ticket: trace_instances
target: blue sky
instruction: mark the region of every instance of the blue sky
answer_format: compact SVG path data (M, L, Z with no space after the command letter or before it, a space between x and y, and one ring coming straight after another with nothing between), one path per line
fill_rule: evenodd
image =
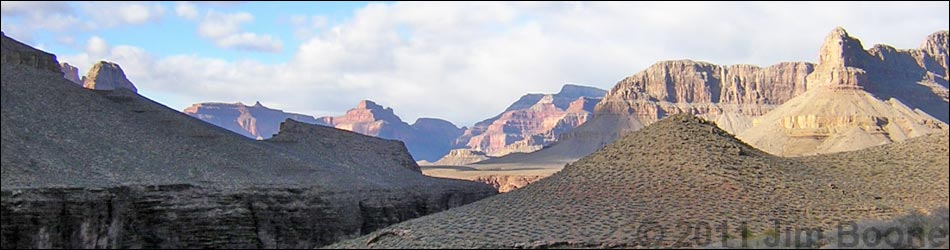
M621 80L661 60L691 59L719 64L750 64L764 66L787 61L816 61L821 41L830 30L841 25L868 47L882 42L899 48L917 48L927 35L950 27L950 2L678 2L674 3L584 2L69 2L28 2L2 1L2 30L9 36L58 55L59 60L78 66L83 73L99 59L119 63L144 95L179 111L198 102L262 102L265 106L317 116L339 115L365 98L393 108L407 123L421 117L443 118L463 127L497 114L525 93L555 93L566 82L609 89Z
M295 37L294 30L286 27L292 26L291 15L315 15L327 17L327 27L346 21L359 8L366 6L368 2L306 2L295 1L277 2L236 2L196 3L196 8L208 8L223 12L247 11L253 13L255 21L242 26L247 32L266 33L282 40L285 49L279 52L264 52L244 50L236 54L233 50L217 47L212 42L197 36L194 21L173 17L173 13L168 13L158 21L145 23L141 25L125 25L107 29L102 29L92 33L78 31L68 32L57 32L42 30L36 31L28 41L37 44L42 44L45 49L55 54L69 54L83 52L83 43L65 43L56 39L65 35L77 41L85 41L94 35L100 37L113 44L124 44L135 45L159 56L168 56L178 54L192 54L229 60L256 60L268 63L275 63L288 60L293 54L293 49L303 41ZM5 25L22 25L26 18L19 16L12 16L8 19L5 15L4 20ZM176 2L154 2L169 12L175 12ZM86 8L85 4L78 2L62 2L75 10ZM80 19L91 19L90 15L83 11L76 11L76 16ZM111 5L107 2L101 5Z

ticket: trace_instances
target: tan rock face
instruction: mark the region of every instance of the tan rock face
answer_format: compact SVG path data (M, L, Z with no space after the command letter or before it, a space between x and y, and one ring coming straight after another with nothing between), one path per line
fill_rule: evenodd
M575 128L590 119L595 104L603 95L605 91L594 88L571 85L565 85L558 94L531 94L524 96L518 101L513 104L503 113L496 117L479 123L464 133L456 142L466 148L484 153L489 156L496 157L514 153L526 153L536 151L557 141L558 136Z
M808 91L755 121L755 126L739 135L741 139L769 153L785 156L797 156L851 151L912 138L940 131L947 126L948 110L946 64L947 53L946 32L939 32L927 38L920 49L900 50L880 44L865 52L859 40L850 36L841 28L832 31L825 40L820 52L821 64L807 77Z
M191 116L253 139L266 139L270 138L279 131L279 125L284 121L288 119L311 124L318 124L317 120L311 116L291 113L287 113L281 110L267 108L258 102L253 106L247 106L241 103L230 104L220 103L203 103L195 104L185 109L183 112Z
M765 68L747 65L720 66L708 63L685 60L662 62L655 64L647 69L619 82L596 108L597 114L627 115L632 114L649 123L653 122L670 114L687 112L701 115L710 112L734 112L751 116L757 116L765 113L773 106L783 103L806 90L806 76L814 70L814 65L807 63L782 63ZM679 104L699 104L707 107L685 108Z
M115 63L103 61L101 61L93 66L86 75L83 84L85 88L97 90L107 90L126 89L137 93L137 89L131 81L127 77L119 65Z
M386 108L372 101L363 100L355 108L348 111L342 116L317 118L319 124L355 132L366 135L395 140L404 141L413 157L417 160L435 161L447 154L453 148L454 140L462 134L462 130L450 122L438 119L421 118L411 125L405 122L395 114L393 108Z
M558 143L537 152L511 159L499 158L497 162L531 162L572 161L589 154L612 142L621 135L638 130L666 116L682 113L693 114L714 122L721 128L733 134L747 133L758 118L760 125L765 120L762 116L814 88L828 89L836 93L844 93L848 100L825 104L833 106L816 106L817 101L842 99L840 94L820 95L807 102L798 102L797 106L811 105L813 110L835 109L844 111L825 115L806 113L775 118L770 121L777 127L834 126L808 129L793 133L834 136L835 142L821 148L848 148L834 145L865 145L857 141L873 141L884 143L881 138L892 136L899 138L919 136L932 128L943 126L948 120L948 90L947 31L938 32L928 37L919 49L899 50L886 46L877 46L865 52L859 40L849 36L843 29L834 29L822 45L819 65L799 62L781 63L765 68L746 65L721 66L689 60L660 62L619 82L596 107L594 118L570 132L561 135ZM793 147L795 152L811 151L820 146L814 141L778 141L769 139L770 134L786 134L787 131L775 129L759 132L762 142L785 145L810 145ZM888 134L880 134L866 124L885 122L884 128L893 127ZM867 128L867 133L854 131L853 127ZM857 108L847 103L861 104L864 108Z
M64 62L60 64L62 72L63 72L64 78L78 85L82 86L82 82L79 76L79 69L76 67Z

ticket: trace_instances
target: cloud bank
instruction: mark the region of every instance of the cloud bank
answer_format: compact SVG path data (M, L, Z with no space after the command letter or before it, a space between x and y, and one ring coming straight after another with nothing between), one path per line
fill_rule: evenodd
M763 66L785 61L815 61L822 38L835 26L843 26L869 46L880 42L903 48L917 47L928 34L950 27L948 2L912 3L631 3L624 2L540 3L477 2L461 3L396 2L367 4L341 23L328 23L326 18L305 13L293 13L288 26L274 28L291 29L296 39L305 39L300 45L289 49L293 56L286 62L270 64L252 60L231 61L197 55L174 55L161 57L132 45L108 46L107 41L89 40L83 53L59 56L63 60L83 67L101 58L120 63L142 92L178 110L196 102L215 101L252 103L259 100L266 105L317 116L339 114L352 107L361 99L370 99L394 108L403 119L410 121L420 117L442 118L467 126L498 113L524 93L555 92L565 83L576 83L610 89L617 81L662 60L691 59L721 64L753 64ZM244 50L282 51L279 37L242 31L242 26L254 22L253 12L222 13L208 10L201 14L200 6L179 3L172 10L177 17L196 21L197 35L214 41L218 46ZM3 15L23 12L20 7L4 3Z

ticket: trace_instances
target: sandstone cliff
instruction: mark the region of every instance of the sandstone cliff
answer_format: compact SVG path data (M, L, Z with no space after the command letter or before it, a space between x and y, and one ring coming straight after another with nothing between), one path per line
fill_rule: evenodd
M65 63L60 63L62 72L63 72L64 78L82 87L83 83L79 75L79 69L76 67L64 62Z
M723 66L687 60L659 62L640 72L621 81L596 105L593 118L576 128L560 135L558 142L545 149L527 154L515 154L481 162L485 164L529 164L541 167L562 166L604 147L623 135L640 129L669 115L685 113L696 115L715 122L721 128L731 133L741 132L752 126L753 119L768 112L807 89L806 78L814 69L814 65L809 63L781 63L764 68L748 65Z
M401 143L368 137L334 129L289 122L274 140L253 141L167 108L124 88L108 91L86 91L65 80L55 57L2 36L2 140L0 154L0 203L2 248L313 248L365 234L395 223L475 201L496 193L490 186L476 183L429 178L421 175Z
M714 122L722 129L746 139L761 141L751 143L772 153L790 155L851 150L928 133L934 128L944 127L948 120L947 61L947 31L938 32L928 37L919 49L899 50L881 44L865 51L857 39L839 36L847 33L837 28L823 47L819 65L808 63L781 63L764 68L746 65L721 66L685 60L661 62L619 82L596 107L593 119L570 132L563 134L557 143L543 150L524 155L513 155L485 161L494 164L516 163L541 165L562 164L574 161L603 147L622 135L639 129L671 114L690 113ZM895 117L873 127L893 127L894 139L877 132L858 132L849 125L808 136L825 137L834 134L836 139L818 149L822 138L793 142L782 139L792 132L778 131L782 119L761 117L813 88L827 89L825 85L842 93L855 88L856 94L844 94L840 97L852 97L848 102L863 105L862 110L885 110L885 114L865 115L851 114L843 115L805 114L794 118L787 116L787 125L801 120L838 119L863 120L859 122L845 121L841 123L856 125L882 122L881 117ZM798 148L787 153L779 148L786 144ZM767 124L773 125L750 131L753 124ZM818 99L833 100L840 98L835 95L824 95ZM807 109L819 111L828 108L815 104ZM777 142L766 145L775 134ZM820 126L814 124L832 124L825 121L806 126ZM849 149L834 145L852 145ZM800 130L794 133L804 134L811 133Z
M851 151L903 140L936 132L947 126L948 113L946 64L947 65L946 31L929 36L920 49L898 50L880 44L866 51L859 40L850 36L844 29L837 28L828 35L821 48L819 64L814 72L807 77L808 91L755 121L755 126L744 133L740 134L740 138L761 149L774 154L786 156L796 156Z
M639 73L620 81L596 108L597 115L632 115L646 125L672 114L686 113L700 115L714 120L724 117L753 117L762 115L793 97L806 91L806 78L814 69L814 65L807 63L782 63L764 68L748 65L719 66L707 63L684 60L660 62ZM724 124L724 129L734 133L747 127L742 124Z
M118 64L104 61L94 64L88 72L83 80L83 86L86 88L96 90L107 90L126 89L137 93L137 89L131 81L126 76L124 72Z
M359 103L356 108L348 110L344 115L336 117L324 117L318 118L318 124L355 132L366 135L389 139L404 141L415 159L433 162L445 155L453 148L453 139L461 135L462 130L451 123L443 120L427 118L422 118L410 125L397 116L392 108L386 108L372 101L364 100Z
M230 104L220 103L203 103L195 104L185 109L183 112L191 116L234 132L253 139L268 139L278 132L280 123L287 119L291 119L302 122L312 124L318 123L314 117L305 115L291 113L287 113L281 110L267 108L259 102L252 106L247 106L241 103Z
M500 115L478 123L456 140L459 145L476 151L483 152L489 156L496 157L514 153L526 153L536 151L557 141L558 136L586 122L592 115L594 105L604 95L605 91L594 88L574 85L565 85L558 94L530 94L524 96L514 103Z

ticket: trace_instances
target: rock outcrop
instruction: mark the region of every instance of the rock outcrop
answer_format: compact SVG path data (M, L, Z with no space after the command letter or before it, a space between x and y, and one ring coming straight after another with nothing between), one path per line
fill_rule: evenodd
M626 135L604 148L566 167L561 172L523 188L445 212L402 223L363 237L334 244L329 248L493 248L512 249L537 248L694 248L743 235L762 235L775 228L775 219L782 227L772 233L791 233L795 230L827 230L836 228L840 222L883 219L901 215L907 211L930 210L947 205L950 200L947 183L948 145L947 137L931 136L857 152L802 159L776 157L747 145L708 121L685 115L675 115L661 120L643 129ZM684 238L662 237L670 235L689 236Z
M107 90L126 89L137 93L137 89L135 86L126 76L124 72L118 64L105 61L101 61L95 64L88 72L83 80L83 86L88 89L99 90Z
M489 175L487 176L479 176L472 179L472 181L485 183L495 188L501 193L507 193L524 187L540 180L548 176L534 176L512 175Z
M620 81L596 108L597 116L619 115L624 116L633 116L646 126L669 115L683 113L699 115L712 120L745 118L763 115L775 107L802 93L807 89L806 78L814 69L814 65L807 63L782 63L764 68L748 65L719 66L707 63L684 60L660 62L637 74ZM749 126L739 121L721 123L722 128L733 133L742 131Z
M558 142L542 150L526 154L515 154L485 161L481 164L523 164L544 167L554 166L561 167L604 147L623 135L640 129L667 116L682 113L693 114L715 122L721 128L731 133L741 132L752 126L753 119L770 111L786 101L806 91L806 78L814 69L814 65L809 63L781 63L764 68L748 65L723 66L687 60L658 62L645 70L622 80L596 105L593 117L587 122L559 137Z
M461 166L475 163L483 161L492 158L481 152L469 149L453 149L445 156L438 161L432 163L432 165L451 166Z
M782 155L795 155L833 152L857 149L888 142L881 133L871 136L845 126L822 135L836 134L836 139L822 147L815 140L799 142L785 140L789 132L778 130L785 124L794 124L809 120L837 120L837 113L831 118L808 112L783 122L784 117L766 119L765 115L813 89L836 89L840 92L867 93L841 96L849 102L861 103L874 102L873 107L859 108L864 110L875 109L889 114L861 115L855 113L839 119L860 121L825 122L805 122L815 124L847 123L855 125L877 123L884 120L874 117L896 117L895 121L883 123L871 127L889 126L904 133L894 132L896 140L918 136L945 125L948 119L947 62L947 31L937 32L926 39L920 49L898 50L881 44L865 52L859 40L846 36L844 29L836 29L829 37L818 65L807 63L781 63L764 68L746 65L721 66L688 60L661 62L619 82L596 107L594 119L560 137L559 142L539 151L524 155L512 155L486 161L485 163L549 165L553 162L562 164L572 162L609 144L624 134L638 130L666 116L682 113L693 114L714 122L721 128L751 142L769 152ZM818 97L844 106L838 96L826 95ZM810 110L819 111L828 107L810 104ZM781 145L792 145L793 150L782 153ZM773 124L766 127L751 129L756 124ZM883 104L870 99L887 100ZM776 136L776 142L771 142L770 136ZM848 148L834 145L854 145Z
M63 72L64 78L80 86L84 85L81 79L79 75L79 69L76 67L64 62L60 64L62 72Z
M453 139L461 135L462 130L451 123L440 119L423 118L419 119L412 126L405 122L395 114L393 108L386 108L372 101L364 100L359 103L356 108L347 111L343 116L333 117L322 117L317 119L318 124L337 128L375 137L398 140L405 142L412 156L417 160L436 161L453 149Z
M306 115L285 112L281 110L268 108L258 102L251 106L247 106L241 103L230 104L220 103L203 103L195 104L183 110L183 112L191 116L234 132L253 139L269 139L279 131L279 125L284 121L288 119L311 124L317 124L318 122L314 117Z
M946 31L931 35L920 49L899 50L879 44L866 52L858 39L852 37L843 29L837 28L829 34L821 48L819 64L814 72L807 77L808 92L792 99L770 113L756 120L753 128L740 134L740 138L761 149L776 155L795 156L851 151L921 136L939 131L946 127L950 108L947 100L946 49Z
M513 153L526 153L536 151L557 141L558 136L586 122L592 115L594 105L602 98L606 91L593 88L574 85L565 85L558 94L533 94L525 95L499 115L490 119L478 123L463 134L456 142L460 146L484 153L489 156L496 157L507 155Z
M53 72L62 74L62 70L58 64L55 55L34 49L29 46L9 38L4 35L6 34L0 31L0 34L3 38L2 48L4 52L1 57L3 64L20 65L42 71L47 72Z
M108 91L85 91L64 79L55 57L4 37L2 41L2 140L0 154L0 221L3 248L311 248L366 234L391 224L469 203L497 193L492 187L479 183L431 178L421 175L401 143L289 121L275 139L263 141L250 140L165 107L124 88Z

